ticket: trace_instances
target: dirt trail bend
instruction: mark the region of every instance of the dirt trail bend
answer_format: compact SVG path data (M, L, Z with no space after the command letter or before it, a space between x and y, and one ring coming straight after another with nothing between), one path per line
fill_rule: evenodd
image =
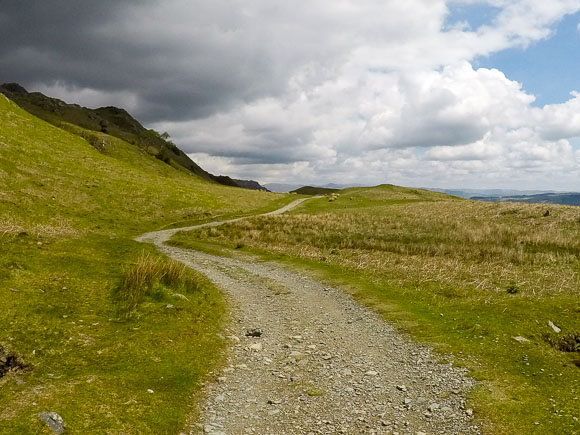
M225 258L165 245L165 241L179 229L145 234L138 240L152 242L165 254L205 274L224 291L231 307L231 320L225 338L231 345L225 370L215 374L216 382L206 384L205 391L207 401L203 407L202 421L187 428L190 433L225 434L330 434L335 433L358 434L479 434L479 430L472 421L472 411L465 408L464 394L473 387L475 381L465 376L464 370L436 362L438 358L430 350L403 337L377 314L362 306L344 293L272 262ZM300 204L301 199L276 212L280 213ZM222 223L212 223L201 226L218 225Z

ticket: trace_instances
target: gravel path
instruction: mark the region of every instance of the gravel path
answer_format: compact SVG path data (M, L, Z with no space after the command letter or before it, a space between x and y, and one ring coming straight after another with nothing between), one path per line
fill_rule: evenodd
M232 320L224 337L231 345L225 370L216 375L218 381L206 385L205 393L208 398L203 408L201 422L188 428L191 434L315 434L319 433L374 434L479 434L479 430L472 421L472 410L466 409L464 395L475 383L464 371L447 364L440 364L430 350L403 337L377 314L362 306L345 293L271 262L225 258L165 245L165 241L179 229L145 234L138 239L155 243L161 252L205 274L224 291L230 303ZM283 212L299 204L301 199L277 212Z

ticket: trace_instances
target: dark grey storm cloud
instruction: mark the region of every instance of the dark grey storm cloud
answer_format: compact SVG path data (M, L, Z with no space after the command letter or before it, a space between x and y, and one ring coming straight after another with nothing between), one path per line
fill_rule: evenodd
M223 1L182 3L187 19L176 17L176 8L163 9L164 2L156 1L124 0L120 2L87 0L42 0L26 2L14 0L1 0L0 5L0 82L15 81L27 86L42 84L49 86L58 83L65 86L111 93L122 91L134 94L140 102L135 114L146 122L199 118L266 94L273 95L284 83L288 68L281 68L279 63L269 61L269 53L255 49L258 40L250 34L239 32L241 26L252 26L261 24L240 16Z
M53 0L24 2L16 0L2 0L0 8L4 24L0 29L0 37L2 41L0 48L0 76L2 80L18 81L25 84L63 80L82 86L90 85L97 88L122 89L124 71L119 67L117 77L109 73L104 75L105 68L111 68L113 59L124 51L122 41L114 45L105 44L92 33L95 27L104 22L111 20L119 8L116 3L108 2Z

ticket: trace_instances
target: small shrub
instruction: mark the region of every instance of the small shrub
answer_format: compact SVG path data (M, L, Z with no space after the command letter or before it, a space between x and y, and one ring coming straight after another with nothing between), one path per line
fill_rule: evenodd
M162 161L167 164L170 164L171 160L167 153L168 152L164 149L163 149L154 156L157 158L157 159Z
M507 293L511 294L515 294L519 292L520 289L516 282L515 284L513 281L509 283L506 289Z
M308 396L313 397L317 397L322 396L326 394L325 390L317 388L311 388L306 391L306 392Z
M580 352L580 332L572 332L567 334L561 335L551 334L544 334L544 339L549 345L558 350L564 352Z
M169 295L167 291L167 289L163 284L159 283L157 283L157 284L153 286L150 292L150 296L154 301L159 302L163 302L168 300L169 299Z
M106 153L108 150L108 145L107 141L103 138L98 136L98 135L87 133L83 133L82 136L86 141L98 151L102 153Z
M0 345L0 379L9 372L12 371L25 371L31 367L25 363L17 356L12 352Z

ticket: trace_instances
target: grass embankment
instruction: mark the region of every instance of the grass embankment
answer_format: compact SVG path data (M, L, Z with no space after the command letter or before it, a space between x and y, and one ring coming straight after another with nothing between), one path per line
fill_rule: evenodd
M580 343L580 208L567 206L483 203L456 199L429 192L386 186L368 189L346 189L333 203L326 199L312 200L289 215L255 218L219 227L178 234L174 243L189 246L226 246L303 266L329 281L349 287L356 297L374 308L414 337L432 345L457 364L469 367L479 383L472 395L472 404L484 428L493 433L573 433L580 430L580 362L578 354ZM557 334L548 325L549 320L563 330Z
M225 307L218 291L202 277L159 260L153 247L132 241L139 233L173 225L184 225L274 209L292 201L292 197L213 185L165 164L124 141L96 133L106 145L100 153L77 134L68 133L35 118L0 96L0 326L0 345L29 367L25 372L12 373L0 378L0 433L50 433L37 414L45 411L56 412L63 417L69 433L177 433L194 407L201 380L218 361L222 343L218 336ZM149 264L152 272L142 286L131 287L125 276L135 270L133 264ZM123 289L140 290L129 299ZM76 126L73 131L83 134Z

